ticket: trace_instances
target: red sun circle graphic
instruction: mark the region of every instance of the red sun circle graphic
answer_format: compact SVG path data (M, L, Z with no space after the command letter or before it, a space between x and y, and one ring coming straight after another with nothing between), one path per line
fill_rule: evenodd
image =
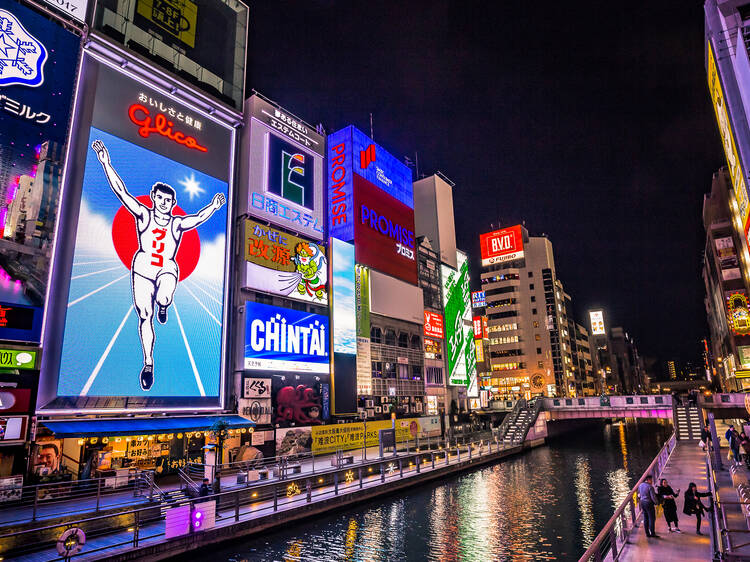
M127 268L131 268L133 257L139 248L138 234L135 219L123 205L117 212L112 223L112 240L118 257ZM197 230L193 229L183 233L176 257L176 261L179 268L179 281L184 280L192 274L196 267L200 258L200 240ZM142 195L135 198L150 209L153 205L149 195ZM186 214L179 206L175 206L172 212L173 216L185 216Z

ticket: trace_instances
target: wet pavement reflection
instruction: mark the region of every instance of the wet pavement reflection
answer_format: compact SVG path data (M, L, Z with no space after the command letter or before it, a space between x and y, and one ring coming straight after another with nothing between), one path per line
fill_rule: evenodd
M396 561L577 560L609 518L637 479L647 467L671 432L671 427L651 422L599 424L552 440L549 444L491 466L432 484L415 488L409 493L363 504L355 509L292 525L287 529L249 540L225 545L208 553L193 554L191 560L232 561Z

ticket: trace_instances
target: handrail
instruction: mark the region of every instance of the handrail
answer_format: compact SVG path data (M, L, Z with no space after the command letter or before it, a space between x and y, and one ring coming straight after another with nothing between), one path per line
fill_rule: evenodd
M720 511L723 525L723 529L727 529L726 515L722 501L718 501L712 504L714 505L718 504L718 508L708 512L709 526L712 549L714 553L724 552L723 537L726 536L728 548L731 552L731 546L728 535L724 534L719 524L718 515L717 511ZM719 498L716 488L715 476L711 460L710 447L706 447L706 462L707 478L711 495L709 498L712 502L714 498Z
M620 545L625 543L629 534L635 526L638 517L635 511L637 504L637 488L648 476L652 476L656 482L676 445L676 435L673 433L651 463L606 524L579 560L579 562L596 561L604 560L607 550L613 550L612 560L617 560L619 553L616 542L619 534ZM628 515L631 517L633 526L628 529L627 522ZM626 514L626 509L630 507L630 513Z
M515 404L511 411L506 414L501 424L498 428L498 436L500 441L503 441L509 429L511 424L518 416L520 412L526 405L526 399L518 399Z

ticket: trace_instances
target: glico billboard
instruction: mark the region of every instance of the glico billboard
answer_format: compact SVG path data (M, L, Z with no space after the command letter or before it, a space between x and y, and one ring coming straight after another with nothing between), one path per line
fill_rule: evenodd
M223 392L228 258L234 129L170 94L150 86L87 52L83 57L69 166L59 228L75 244L57 249L52 280L54 291L44 337L43 378L38 406L44 410L214 409L223 407Z
M356 262L416 285L417 279L413 192L411 172L408 167L390 154L352 125L328 136L328 180L329 232L331 236L347 242L354 242Z
M254 216L318 241L323 240L325 235L324 190L324 172L325 138L309 125L254 94L245 104L245 120L250 122L243 132L240 167L242 181L247 184L249 193L248 212Z
M49 257L52 251L63 172L63 164L80 49L80 38L47 18L12 0L0 0L0 239L0 339L36 343L40 341L49 272Z
M448 376L450 385L464 385L468 388L472 386L476 377L476 359L470 297L468 262L465 254L457 252L458 271L453 269L441 263L442 291L445 307L445 325L446 347L448 359Z
M494 264L523 258L524 254L523 247L523 238L521 225L516 225L511 227L498 230L480 235L480 248L483 267Z

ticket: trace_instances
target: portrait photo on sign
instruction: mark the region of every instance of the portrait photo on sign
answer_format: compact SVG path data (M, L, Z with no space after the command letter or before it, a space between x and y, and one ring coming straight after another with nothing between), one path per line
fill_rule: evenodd
M66 319L58 385L59 396L218 396L220 384L228 183L95 128L90 128Z

